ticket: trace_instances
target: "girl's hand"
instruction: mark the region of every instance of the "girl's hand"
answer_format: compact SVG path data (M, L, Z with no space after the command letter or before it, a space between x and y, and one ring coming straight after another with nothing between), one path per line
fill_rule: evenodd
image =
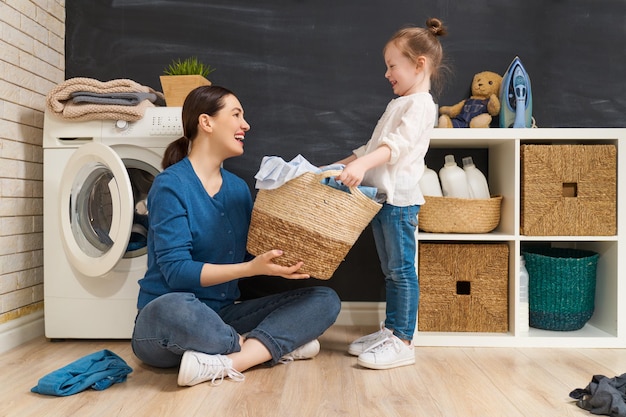
M359 162L359 158L345 167L340 175L336 177L336 180L341 182L348 187L356 187L360 185L367 170L366 166L362 168Z
M310 275L296 272L305 264L301 261L291 266L281 266L271 261L284 253L280 250L275 249L264 253L256 257L252 260L250 262L254 272L253 275L262 275L279 276L288 279L306 279L310 278Z
M363 180L365 174L368 170L386 163L391 159L391 149L388 145L383 144L374 151L361 157L357 158L354 156L350 162L346 162L346 166L340 175L336 177L336 180L340 181L345 185L349 187L356 187L360 185Z

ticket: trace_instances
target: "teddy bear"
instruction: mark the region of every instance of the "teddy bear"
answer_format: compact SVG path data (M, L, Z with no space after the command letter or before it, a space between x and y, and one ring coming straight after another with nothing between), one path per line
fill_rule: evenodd
M444 128L489 128L493 117L499 114L501 106L498 96L502 78L499 74L489 71L484 71L474 75L471 87L471 97L451 106L442 106L439 110L440 115L437 127Z

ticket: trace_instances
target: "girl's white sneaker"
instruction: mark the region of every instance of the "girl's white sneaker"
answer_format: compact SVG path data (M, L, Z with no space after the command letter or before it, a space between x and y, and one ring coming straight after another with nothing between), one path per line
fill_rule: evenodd
M367 350L358 356L357 364L364 367L372 369L388 369L403 366L411 365L415 363L415 353L412 345L407 345L397 337L393 335L381 341L377 344L372 346Z
M380 330L376 332L362 337L357 339L350 344L348 351L349 354L356 356L358 356L367 350L372 346L377 344L381 341L393 335L391 331L384 327L384 321L380 323Z

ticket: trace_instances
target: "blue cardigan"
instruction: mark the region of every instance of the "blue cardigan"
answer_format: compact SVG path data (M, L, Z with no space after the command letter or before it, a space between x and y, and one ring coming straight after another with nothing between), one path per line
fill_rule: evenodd
M221 171L223 182L219 191L212 197L208 195L189 160L185 158L157 175L148 195L147 203L149 214L148 253L148 269L143 279L139 280L140 290L137 307L141 309L149 302L161 295L172 292L191 292L215 311L234 302L240 296L237 280L208 287L200 286L200 273L204 263L221 264L231 264L243 262L247 258L246 243L253 202L247 184L239 177L223 169Z

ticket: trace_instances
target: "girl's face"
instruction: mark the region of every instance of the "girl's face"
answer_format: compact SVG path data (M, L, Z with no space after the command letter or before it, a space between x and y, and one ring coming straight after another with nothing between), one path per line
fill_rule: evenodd
M384 53L384 57L387 68L385 76L391 84L394 93L399 96L403 96L415 93L419 91L420 71L417 64L413 62L401 52L395 44L391 43L387 47Z
M218 144L225 150L226 157L237 156L243 154L243 141L245 137L245 132L250 131L250 126L244 118L244 112L242 106L237 98L232 95L228 95L223 98L224 104L223 108L216 114L210 117L211 121L213 143Z

